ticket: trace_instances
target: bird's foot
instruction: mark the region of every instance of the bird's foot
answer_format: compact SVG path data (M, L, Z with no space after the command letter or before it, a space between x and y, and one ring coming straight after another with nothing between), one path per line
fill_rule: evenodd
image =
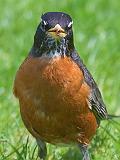
M45 160L47 155L47 150L45 142L39 139L36 139L38 146L38 155L40 159L41 160Z
M90 160L89 151L88 150L88 146L83 144L79 144L79 146L83 156L82 160Z

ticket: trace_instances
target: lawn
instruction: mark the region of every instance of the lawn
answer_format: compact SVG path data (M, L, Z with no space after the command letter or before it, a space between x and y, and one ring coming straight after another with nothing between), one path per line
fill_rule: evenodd
M63 0L59 1L55 0L39 0L34 1L30 0L23 0L19 1L13 0L1 0L0 3L0 160L37 160L37 150L35 141L25 128L21 120L18 102L14 97L12 91L15 74L19 66L25 58L31 48L33 42L33 38L36 28L40 21L40 15L47 11L62 11L66 12L72 16L74 23L74 35L75 45L80 55L96 80L104 98L109 113L114 114L120 114L120 42L120 1L118 0L80 0ZM95 137L94 137L90 146L90 154L93 160L120 160L120 127L119 120L111 121L103 121L100 128L99 128ZM80 154L78 148L74 146L68 147L53 146L48 144L48 153L47 160L80 160Z

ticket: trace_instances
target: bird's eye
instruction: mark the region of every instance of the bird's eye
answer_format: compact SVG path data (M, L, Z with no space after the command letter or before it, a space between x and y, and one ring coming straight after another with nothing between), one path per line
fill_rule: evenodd
M72 27L73 21L71 21L68 25L67 27L70 28Z
M42 28L45 30L47 30L49 26L48 22L43 20L42 19L41 24Z
M72 27L73 21L72 21L66 26L66 30L68 30Z
M45 26L49 23L47 21L43 21L43 22Z

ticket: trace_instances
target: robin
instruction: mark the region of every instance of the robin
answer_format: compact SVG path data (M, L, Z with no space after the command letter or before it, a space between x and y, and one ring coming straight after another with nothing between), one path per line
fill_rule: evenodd
M29 53L27 57L18 70L16 76L14 83L14 92L15 96L19 99L20 109L21 116L24 123L29 132L35 137L38 145L39 151L38 153L40 158L44 160L47 154L47 150L45 142L47 142L55 145L60 143L67 144L78 144L82 154L84 160L90 160L88 150L88 146L91 140L100 124L100 121L109 118L107 111L100 92L95 81L81 59L74 46L72 26L73 22L71 17L67 14L62 12L49 12L42 15L40 24L38 26L34 38L34 42L32 48Z

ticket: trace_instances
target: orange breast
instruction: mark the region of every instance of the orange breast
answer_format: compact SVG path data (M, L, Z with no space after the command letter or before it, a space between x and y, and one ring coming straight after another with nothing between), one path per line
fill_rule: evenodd
M87 97L90 93L90 89L88 85L84 81L83 73L79 68L71 59L67 57L61 58L62 57L57 57L53 59L46 57L35 58L29 57L21 66L17 73L15 81L14 88L15 95L19 98L21 114L23 120L25 124L28 129L35 137L39 137L50 143L67 143L76 142L89 143L89 141L95 133L97 126L96 120L94 115L90 110L87 103Z

